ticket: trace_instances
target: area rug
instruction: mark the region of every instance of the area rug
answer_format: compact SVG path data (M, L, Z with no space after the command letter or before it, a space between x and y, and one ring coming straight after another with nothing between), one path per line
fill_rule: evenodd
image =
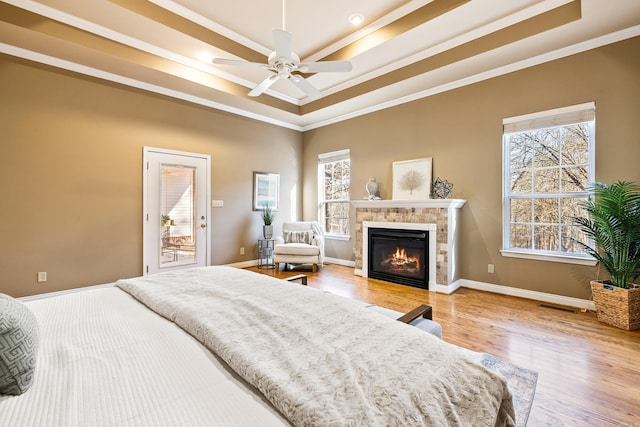
M537 382L538 374L536 371L530 370L502 360L488 353L480 353L467 350L470 356L479 363L491 370L499 374L506 379L510 392L512 393L517 427L525 427L526 425L533 401Z

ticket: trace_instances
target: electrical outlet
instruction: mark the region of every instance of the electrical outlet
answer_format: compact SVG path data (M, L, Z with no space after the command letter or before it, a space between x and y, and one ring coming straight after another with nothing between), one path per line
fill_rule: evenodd
M246 248L242 247L240 249L240 255L244 255L245 253L245 249Z
M494 273L494 264L488 264L488 273Z
M47 272L38 272L37 277L37 282L46 282L47 280Z

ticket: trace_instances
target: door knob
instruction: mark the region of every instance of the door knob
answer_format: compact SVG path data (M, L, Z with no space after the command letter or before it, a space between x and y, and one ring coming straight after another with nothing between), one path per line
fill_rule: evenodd
M201 226L200 224L201 228L206 228L206 224L201 224Z

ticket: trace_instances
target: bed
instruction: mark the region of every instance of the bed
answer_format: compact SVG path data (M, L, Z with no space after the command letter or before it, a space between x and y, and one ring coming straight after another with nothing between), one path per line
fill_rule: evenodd
M504 379L467 356L464 352L432 335L389 318L339 296L256 273L229 267L206 267L163 273L120 281L114 286L26 302L40 329L37 360L30 387L20 395L0 395L0 425L23 426L272 426L293 425L338 426L439 425L514 426L514 414L511 395Z

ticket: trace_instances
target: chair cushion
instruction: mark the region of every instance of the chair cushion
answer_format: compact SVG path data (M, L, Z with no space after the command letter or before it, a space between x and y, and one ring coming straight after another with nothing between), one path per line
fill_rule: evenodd
M312 230L296 231L284 230L283 235L284 233L284 239L285 243L298 243L311 244L313 239L314 234Z
M37 350L39 339L39 329L37 321L34 315L25 304L7 295L0 294L0 394L19 395L28 390L32 383L36 362Z
M273 252L277 255L286 255L309 256L315 256L320 254L320 250L317 246L313 246L308 244L300 243L287 243L283 245L276 245Z

